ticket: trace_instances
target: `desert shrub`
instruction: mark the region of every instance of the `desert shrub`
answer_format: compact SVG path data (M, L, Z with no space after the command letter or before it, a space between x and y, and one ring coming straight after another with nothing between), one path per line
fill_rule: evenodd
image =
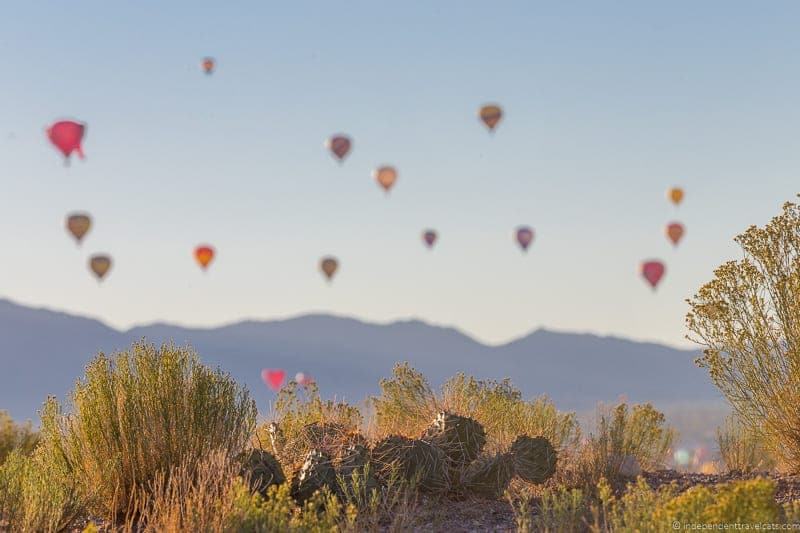
M595 532L636 531L659 531L660 525L656 524L653 518L653 514L659 507L672 499L675 495L675 489L671 486L663 487L657 491L650 488L643 478L639 476L635 483L629 484L624 492L620 497L616 497L613 489L606 479L601 479L596 488L596 501L592 506L592 517L591 530ZM668 523L666 529L672 526Z
M180 465L192 472L204 458L213 452L221 452L230 457L240 456L255 427L256 408L246 389L240 388L226 373L203 366L193 350L168 344L159 348L141 341L126 351L108 357L101 353L87 366L85 378L77 383L71 397L72 413L62 416L56 405L43 420L43 437L55 445L86 492L93 491L92 511L112 520L124 515L135 498L161 475Z
M736 414L748 427L763 427L766 445L792 470L800 470L800 322L800 205L786 202L781 214L772 219L764 228L752 226L734 240L743 250L743 259L726 263L715 270L713 280L703 286L689 302L691 308L686 318L687 327L693 334L692 339L705 347L698 364L708 370L712 380L731 404Z
M32 452L36 445L39 437L37 432L33 430L32 425L30 421L24 424L19 424L15 423L7 411L0 410L0 464L2 464L10 452L19 449L23 454L28 454Z
M629 470L651 470L663 467L668 457L670 449L676 437L675 431L666 426L664 415L648 404L637 404L630 409L627 404L621 403L609 411L601 407L598 411L596 427L589 435L573 465L575 481L578 485L595 486L603 477L614 484L622 478L638 474Z
M574 413L560 413L549 399L543 397L530 401L524 400L521 392L512 385L508 379L500 381L482 381L459 374L449 380L442 386L441 393L437 395L421 373L403 363L395 366L392 379L381 379L381 395L370 399L375 411L376 428L380 435L398 434L417 437L422 433L441 410L476 419L487 432L487 452L505 451L519 435L538 436L546 437L558 451L574 446L579 439L580 430Z
M732 416L727 418L724 425L717 429L717 443L719 450L720 460L725 470L729 472L735 472L750 473L756 471L770 470L775 467L775 462L763 444L763 439L754 429L745 427L736 417Z
M562 487L555 489L547 488L541 492L539 506L535 513L530 520L531 531L539 531L561 533L581 532L587 530L590 513L590 501L582 490Z

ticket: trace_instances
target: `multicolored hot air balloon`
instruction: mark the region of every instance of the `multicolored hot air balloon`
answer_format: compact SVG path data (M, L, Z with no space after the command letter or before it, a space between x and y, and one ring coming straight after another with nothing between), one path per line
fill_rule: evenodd
M285 370L277 369L263 369L261 373L262 379L267 386L274 391L279 391L283 384L286 374Z
M295 381L298 385L307 386L315 382L314 381L313 378L309 375L303 372L298 372L295 376Z
M487 104L480 108L478 115L479 117L484 123L491 133L493 132L501 120L503 115L502 108L496 104Z
M201 65L206 75L211 75L214 71L216 62L214 58L210 57L205 57L202 62Z
M388 193L395 183L397 179L397 172L395 168L391 166L381 166L373 171L373 176L381 187Z
M685 233L685 228L682 223L676 222L672 222L667 224L665 228L665 232L669 240L677 247L680 241Z
M215 250L212 246L208 245L200 245L195 248L194 253L195 258L197 262L203 270L206 270L215 257Z
M112 260L110 256L101 254L90 256L89 265L90 269L98 279L98 282L102 281L108 273L112 265Z
M91 228L91 216L85 213L74 213L67 216L66 221L66 229L75 239L78 245L81 245L82 240Z
M352 140L347 136L343 134L336 134L327 139L325 143L326 148L331 151L332 154L341 164L352 148Z
M519 245L523 251L527 251L534 238L534 233L533 229L527 226L522 226L517 229L515 233L515 237Z
M338 269L338 260L333 257L329 256L323 258L320 262L320 268L323 273L330 282Z
M437 240L438 236L437 231L430 229L424 231L422 235L424 243L426 244L428 248L432 248Z
M70 156L74 151L82 160L84 156L81 144L87 128L87 124L68 120L54 122L46 131L48 137L51 143L62 153L65 158L65 164L68 164Z
M674 205L678 206L682 201L684 197L684 190L679 187L673 187L667 190L667 197Z
M640 273L647 283L655 290L663 277L666 269L664 263L658 260L648 260L642 262L640 266Z

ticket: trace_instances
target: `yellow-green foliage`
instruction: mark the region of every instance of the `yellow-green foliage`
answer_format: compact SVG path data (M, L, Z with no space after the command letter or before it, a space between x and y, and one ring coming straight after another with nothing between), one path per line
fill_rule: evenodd
M558 533L570 533L584 531L587 527L590 510L589 500L581 489L568 489L563 487L556 489L546 489L542 491L539 508L530 523L534 526L533 531L542 531Z
M732 405L737 415L747 426L764 428L765 442L791 470L800 470L800 329L796 323L800 312L800 205L786 202L781 213L762 228L752 226L735 239L743 251L743 259L722 264L714 273L714 279L702 287L690 301L691 310L686 317L687 328L694 333L694 340L705 347L704 354L697 363L708 370L711 378Z
M671 447L676 437L675 431L666 426L664 415L658 411L650 404L636 404L630 410L627 404L621 403L609 411L599 409L596 430L589 435L582 454L580 467L583 471L582 475L590 485L596 483L602 478L617 480L624 461L629 457L635 459L641 469L650 470L662 467L668 456Z
M0 464L2 464L9 453L13 450L17 449L26 454L32 452L38 441L38 433L33 430L30 421L24 424L16 424L6 410L0 410Z
M772 469L776 464L763 444L763 438L752 429L746 427L734 417L729 417L723 426L717 429L717 441L721 462L726 471L734 471L747 473Z
M101 353L87 366L85 378L77 383L71 397L72 413L63 417L55 405L43 419L43 436L55 444L72 469L74 478L89 492L93 492L92 511L110 519L124 513L135 495L154 480L159 472L168 472L179 464L193 470L200 460L212 453L221 451L231 457L238 456L247 444L255 425L256 408L247 391L236 384L229 375L202 365L193 350L168 344L159 348L143 342L134 344L129 350L109 357Z
M487 434L487 451L505 451L518 435L545 436L557 450L574 446L580 436L578 424L574 413L560 413L549 399L543 397L530 401L524 400L520 391L511 385L510 380L496 381L481 381L459 374L447 381L442 387L441 394L436 395L422 374L403 363L395 366L392 379L381 380L382 395L372 398L378 432L383 435L400 434L417 437L430 424L440 410L475 419L482 424Z

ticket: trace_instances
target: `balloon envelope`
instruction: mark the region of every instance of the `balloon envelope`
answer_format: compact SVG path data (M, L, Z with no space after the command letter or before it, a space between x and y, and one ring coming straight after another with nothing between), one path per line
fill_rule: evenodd
M111 267L112 263L111 257L106 255L99 254L91 257L89 261L89 267L90 269L98 279L98 281L102 281L109 271Z
M333 257L324 257L320 262L320 268L321 270L328 280L331 280L335 274L338 268L338 260Z
M436 241L438 237L437 231L429 229L423 232L423 240L428 247L428 248L432 248Z
M397 179L397 172L395 168L391 166L383 166L373 170L373 176L381 187L387 192L393 187Z
M658 260L648 260L641 263L640 268L640 273L647 283L655 290L663 277L666 269L664 263Z
M212 74L215 68L215 61L213 57L207 57L203 59L201 64L204 71L207 75Z
M274 391L279 391L284 381L286 374L285 370L277 369L263 369L261 373L262 379L267 386Z
M484 123L490 131L494 131L502 118L503 112L500 106L496 104L487 104L480 108L479 113L479 117Z
M69 233L74 237L78 244L80 244L82 240L91 228L91 218L88 214L82 213L69 214L66 220L66 227Z
M516 239L523 251L527 251L534 238L534 233L533 229L527 226L522 226L517 229L515 235L516 235Z
M685 233L685 227L681 223L677 222L672 222L666 225L665 232L668 238L673 244L675 246L677 246Z
M343 161L350 151L352 147L352 140L347 136L342 134L338 134L330 137L325 144L327 148L331 151L332 155L340 161Z
M682 188L678 187L671 187L667 192L667 196L670 201L677 206L681 203L684 197L684 192Z
M86 130L86 124L68 120L53 123L46 131L48 137L51 142L64 156L67 160L74 151L80 158L84 158L81 144Z
M215 255L215 251L213 247L209 245L201 245L196 247L194 252L195 258L197 262L203 270L206 270L210 264L213 260Z
M309 375L303 372L298 372L295 377L295 382L303 386L306 386L314 382L313 378Z

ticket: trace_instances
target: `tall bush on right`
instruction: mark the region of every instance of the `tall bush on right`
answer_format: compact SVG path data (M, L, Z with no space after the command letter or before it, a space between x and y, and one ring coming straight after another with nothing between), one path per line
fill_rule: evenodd
M792 471L800 471L800 205L786 202L782 212L763 227L752 226L734 240L744 252L742 259L725 263L714 272L714 279L703 286L689 302L691 309L686 318L687 326L693 334L693 339L704 346L704 353L697 363L708 370L711 378L731 404L738 418L751 428L761 428L765 437L764 442Z

